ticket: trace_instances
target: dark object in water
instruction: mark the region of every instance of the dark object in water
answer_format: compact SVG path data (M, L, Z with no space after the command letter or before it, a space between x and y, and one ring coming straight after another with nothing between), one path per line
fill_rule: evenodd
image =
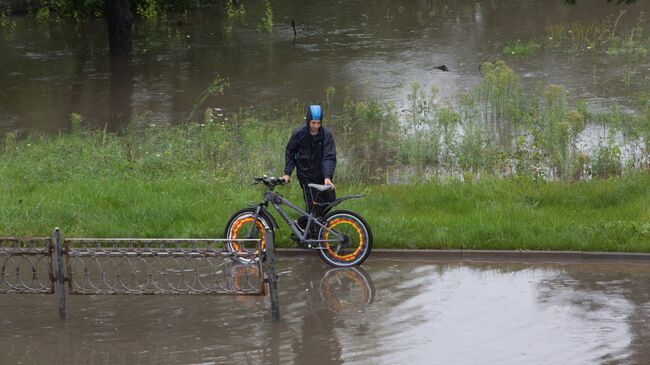
M433 68L438 69L444 72L448 72L450 71L447 67L446 65L439 65L441 66L437 66Z
M296 33L295 20L293 19L292 18L291 23L293 30L294 36L296 36L297 32Z

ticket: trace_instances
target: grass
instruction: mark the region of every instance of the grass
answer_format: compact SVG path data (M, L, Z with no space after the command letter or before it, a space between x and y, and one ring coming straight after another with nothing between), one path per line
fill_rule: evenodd
M626 29L619 26L620 20L626 15L626 11L621 11L616 17L612 16L596 22L555 24L546 28L544 37L542 41L545 45L562 49L572 52L600 52L615 56L620 55L642 54L647 56L647 49L649 38L645 32L644 25L646 21L644 12L636 15L636 24Z
M530 41L525 41L515 40L517 41L510 42L503 47L502 52L505 55L525 56L529 56L534 53L537 49L541 47L540 43L532 40Z
M646 173L627 178L568 184L559 182L540 182L516 180L486 180L473 184L454 182L447 184L427 184L411 186L378 186L371 189L369 200L365 208L378 236L378 247L420 248L517 249L556 250L621 251L638 251L647 252L650 248L650 211L648 207L650 191L647 184L650 178ZM392 213L388 216L380 213L389 206Z
M615 16L610 16L601 20L584 23L580 22L554 24L546 27L544 34L528 41L510 41L503 47L502 52L504 56L530 56L539 49L550 51L554 50L574 55L599 55L600 57L621 58L625 60L623 68L625 72L624 83L626 87L646 87L648 74L643 65L647 59L650 46L650 37L647 33L646 18L644 12L627 15L627 10L622 10ZM635 24L628 26L621 26L621 20L635 15Z
M639 102L637 112L624 112L614 105L608 113L590 113L585 102L579 100L574 107L567 102L567 93L562 85L549 85L545 87L522 87L518 77L503 61L493 63L486 62L481 65L483 80L476 88L458 96L455 104L444 104L437 101L437 90L425 91L415 84L409 97L411 106L402 116L391 161L397 162L397 169L411 168L419 180L450 174L470 174L476 176L510 176L523 175L544 179L571 180L619 175L627 169L636 170L648 168L650 147L650 103ZM587 125L608 127L609 134L597 148L587 149L579 147L578 140ZM637 152L632 159L623 162L620 151L628 145L638 145ZM398 175L391 182L411 182Z
M267 148L264 141L282 144L285 136L274 137L269 129L243 128L214 122L209 125L191 124L174 127L154 127L144 131L115 135L97 131L77 130L67 134L51 136L32 135L23 140L7 139L0 160L0 236L48 236L54 227L59 226L67 237L220 237L230 213L261 199L261 188L248 186L252 175L281 171L281 153L256 156ZM577 182L540 180L525 176L502 177L496 176L461 180L451 177L415 184L361 184L343 173L338 189L339 196L363 192L366 198L346 202L342 207L356 210L363 214L374 228L376 247L415 248L529 249L650 252L650 173L637 172L618 177ZM301 202L301 191L295 183L280 190L294 202ZM278 246L290 246L287 227L282 227L278 236ZM239 120L240 127L255 120Z
M343 207L356 210L365 216L374 230L376 248L431 248L572 250L650 252L650 175L645 172L624 177L576 183L535 181L523 179L484 179L471 184L453 180L443 184L433 183L410 185L369 185L343 184L338 187L338 196L365 191L367 197L344 203ZM18 182L4 179L0 189L0 218L2 222L0 235L35 236L49 235L56 225L69 237L221 237L229 214L249 203L261 199L261 188L248 186L247 182L218 181L195 174L177 173L153 178L147 175L109 176L100 173L93 176ZM279 190L293 201L300 202L300 189L293 184ZM278 247L292 246L288 238L289 229L282 224L278 236Z

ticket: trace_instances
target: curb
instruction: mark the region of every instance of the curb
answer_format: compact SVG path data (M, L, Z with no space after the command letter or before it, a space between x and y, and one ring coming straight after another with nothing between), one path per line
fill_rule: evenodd
M525 261L529 260L538 261L573 261L596 262L609 261L650 263L650 253L603 252L575 251L551 251L519 250L465 250L405 249L373 249L368 260L377 259L397 259L401 258L408 259L439 260L498 260ZM292 257L313 255L313 250L293 248L276 248L278 255L284 257Z

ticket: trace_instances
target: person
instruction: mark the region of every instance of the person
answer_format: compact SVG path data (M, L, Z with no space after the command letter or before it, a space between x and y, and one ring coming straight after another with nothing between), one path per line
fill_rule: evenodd
M333 201L337 198L334 189L322 192L307 186L309 183L334 186L332 182L336 165L336 148L333 135L329 129L322 126L324 114L320 105L311 105L306 108L305 125L294 128L285 149L285 164L283 180L288 183L295 167L297 177L303 192L307 212L314 212L315 217L322 217L321 203Z

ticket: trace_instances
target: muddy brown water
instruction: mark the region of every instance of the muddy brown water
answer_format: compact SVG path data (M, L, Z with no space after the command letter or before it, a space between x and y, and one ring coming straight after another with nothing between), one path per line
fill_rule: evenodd
M52 131L69 129L71 113L79 113L94 125L115 130L126 120L139 117L147 123L183 121L197 98L217 75L228 78L230 83L224 96L209 98L202 107L214 107L226 112L254 106L281 106L293 99L304 104L325 98L325 89L332 85L336 90L335 100L379 98L394 101L398 107L406 105L410 83L418 81L425 89L437 85L443 100L474 87L480 80L479 65L482 60L505 59L525 81L565 85L570 98L585 98L591 108L606 109L615 103L631 106L648 83L624 84L626 58L543 49L531 57L510 57L502 54L503 46L516 39L528 40L540 37L548 26L573 22L601 21L608 16L616 17L620 10L627 10L617 27L628 31L642 12L650 13L650 1L637 1L630 5L602 0L577 1L577 6L567 6L564 0L445 1L441 0L407 2L284 0L273 2L274 25L273 34L260 34L255 29L263 11L262 2L243 1L248 15L243 21L228 24L221 8L190 12L187 17L172 16L171 28L135 24L134 55L129 67L123 65L112 75L109 66L106 25L100 20L79 24L41 25L31 17L15 17L15 30L3 29L0 35L0 132ZM433 68L445 64L452 71L443 72ZM648 70L650 63L646 58L638 67ZM296 36L291 26L292 19L296 25Z
M317 257L282 258L279 263L282 322L275 324L271 322L268 298L225 296L68 296L68 321L58 320L55 295L0 295L0 363L5 364L431 364L645 364L650 356L650 264L596 263L442 262L371 259L359 270L334 270L323 265Z

